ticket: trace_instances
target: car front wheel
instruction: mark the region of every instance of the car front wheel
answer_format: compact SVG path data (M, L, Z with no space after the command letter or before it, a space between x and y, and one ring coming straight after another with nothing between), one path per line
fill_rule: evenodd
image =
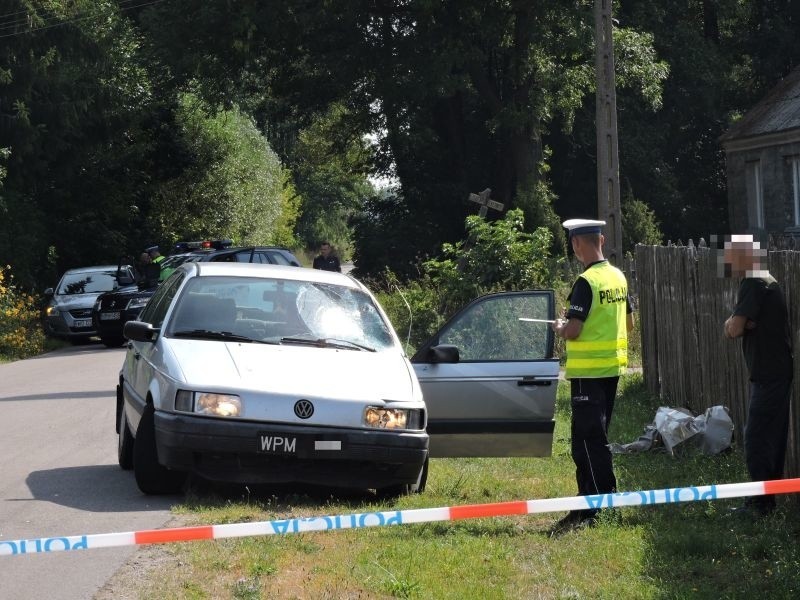
M148 403L140 420L133 447L133 468L137 484L142 493L155 495L176 493L180 491L187 475L181 472L169 470L158 462L155 434L154 407Z
M412 484L404 484L382 488L376 490L378 497L383 498L392 498L411 494L424 492L426 486L428 473L429 459L427 456L421 469L416 482Z
M118 429L118 460L120 467L124 470L129 470L133 468L134 462L133 448L134 446L134 439L129 428L125 411L123 406L119 416Z

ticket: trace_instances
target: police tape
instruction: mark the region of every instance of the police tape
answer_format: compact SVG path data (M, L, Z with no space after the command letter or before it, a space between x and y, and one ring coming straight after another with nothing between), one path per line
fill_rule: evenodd
M0 540L0 555L14 555L44 553L137 545L298 533L434 522L587 509L615 508L725 499L800 492L800 478L769 481L683 487L581 496L432 508L386 511L230 524L186 527L128 532L10 540Z

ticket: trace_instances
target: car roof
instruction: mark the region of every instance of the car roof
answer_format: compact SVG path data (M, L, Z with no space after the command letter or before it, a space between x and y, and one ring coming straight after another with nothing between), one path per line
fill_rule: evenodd
M365 289L362 284L350 276L335 272L284 265L278 265L254 263L219 262L186 262L178 268L187 270L196 269L197 276L223 276L230 275L244 277L269 278L277 278L289 280L331 283L352 288Z
M214 257L222 255L235 254L244 251L263 251L265 250L281 252L296 259L293 253L288 248L281 246L234 246L236 247L214 248L204 248L194 249L169 255L167 259L180 256L187 257Z
M64 274L71 273L94 272L112 271L116 271L119 269L123 270L127 268L131 268L130 265L100 265L84 267L74 268L66 270Z

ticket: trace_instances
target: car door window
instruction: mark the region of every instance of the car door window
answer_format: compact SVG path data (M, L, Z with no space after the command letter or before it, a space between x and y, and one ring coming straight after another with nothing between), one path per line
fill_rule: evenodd
M264 260L260 253L255 252L251 249L247 249L247 250L235 253L235 259L237 262L248 263L256 263L269 262Z
M520 318L546 320L551 313L551 295L510 294L499 296L489 296L471 305L440 332L438 343L458 346L461 361L502 361L549 359L552 345L552 333L547 322L524 321Z
M166 313L180 285L185 277L185 273L176 273L161 285L146 306L141 315L140 320L152 324L153 327L160 328L163 323Z
M286 265L291 265L291 262L284 256L281 253L273 251L267 251L264 258L265 258L264 262L269 262L273 264Z

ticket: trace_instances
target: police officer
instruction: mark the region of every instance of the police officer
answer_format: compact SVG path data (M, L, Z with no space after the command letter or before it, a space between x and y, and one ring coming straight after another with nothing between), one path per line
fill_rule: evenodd
M150 256L150 262L148 266L148 275L147 279L154 285L158 282L163 280L164 276L161 263L165 260L165 257L161 255L158 245L146 248L145 252Z
M634 325L626 278L623 273L604 258L602 251L604 240L601 230L606 221L572 219L564 222L575 255L585 268L572 287L564 319L558 319L552 326L554 333L566 340L566 375L571 387L571 454L576 467L578 495L586 495L607 493L616 491L616 480L607 438L619 377L627 367L627 333ZM597 518L598 509L573 510L556 524L556 531L579 526L592 526Z

